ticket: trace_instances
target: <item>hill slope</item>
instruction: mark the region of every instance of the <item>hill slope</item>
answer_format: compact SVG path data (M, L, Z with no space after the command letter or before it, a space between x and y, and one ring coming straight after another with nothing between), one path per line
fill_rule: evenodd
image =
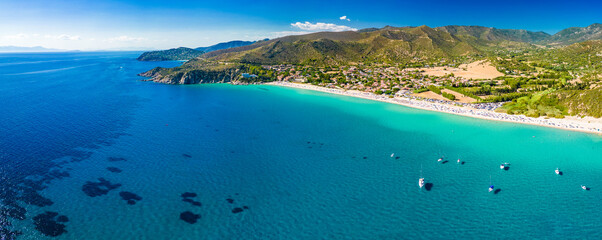
M458 26L454 25L441 27L431 28L427 26L411 27L390 27L365 29L355 32L323 32L292 36L288 36L267 41L262 41L247 46L214 51L206 54L202 57L222 60L230 60L261 64L287 63L298 64L311 62L329 64L353 61L405 61L412 58L455 57L481 54L485 51L504 49L509 46L525 48L534 43L542 44L565 45L589 40L602 39L602 24L593 24L585 28L570 28L553 35L542 32L535 32L524 30L504 29L476 26Z
M244 41L234 40L236 41L232 41L220 43L211 46L195 48L195 50L206 52L210 52L219 50L232 48L245 46L250 45L257 42L258 41ZM261 41L266 41L269 39L265 39Z
M282 63L299 64L341 64L361 61L406 62L416 58L449 58L482 53L479 49L494 40L475 40L457 36L443 28L432 28L425 26L419 27L409 27L395 28L391 27L365 32L324 32L285 37L262 42L239 48L235 48L207 53L203 57L216 59L221 61L225 60L238 61L246 63L265 64L278 64Z
M573 27L565 29L539 42L542 43L556 45L566 45L574 43L582 42L590 40L602 40L602 24L596 23L586 27Z
M193 49L182 47L176 48L167 50L157 51L146 52L137 58L138 61L159 61L182 60L187 60L201 56L204 52Z

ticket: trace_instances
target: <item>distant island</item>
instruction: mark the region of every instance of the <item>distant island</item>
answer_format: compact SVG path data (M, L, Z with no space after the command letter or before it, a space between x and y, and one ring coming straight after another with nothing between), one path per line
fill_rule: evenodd
M145 52L136 59L142 61L165 61L188 60L199 57L206 53L219 50L232 48L245 46L250 45L258 41L243 41L235 40L237 41L232 41L221 43L206 47L191 48L181 47L172 49L156 51ZM269 39L265 39L261 41L266 41Z
M13 46L0 46L0 53L3 52L52 52L63 51L65 50L55 49L46 48L39 46L31 47Z
M390 98L405 97L465 106L477 107L482 106L501 113L525 115L531 117L563 118L567 116L589 116L598 118L602 116L602 24L593 24L587 27L572 27L552 35L542 32L473 26L448 26L432 28L427 26L370 28L357 31L337 32L322 32L284 37L254 43L249 45L206 52L176 68L157 68L142 74L154 81L170 84L189 84L223 82L238 84L262 83L275 81L307 84L346 91L356 90Z

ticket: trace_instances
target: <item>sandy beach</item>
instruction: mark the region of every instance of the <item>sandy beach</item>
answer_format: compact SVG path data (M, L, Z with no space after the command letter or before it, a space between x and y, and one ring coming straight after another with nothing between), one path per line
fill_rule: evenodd
M602 134L602 119L587 117L583 118L568 116L563 119L549 118L540 117L538 118L527 117L523 115L512 115L495 112L491 110L482 109L466 106L459 106L447 103L441 101L437 102L433 102L397 96L392 98L367 92L329 88L306 84L286 82L272 82L265 84L310 90L361 98L378 101L392 103L414 108L447 113L483 119L519 123L577 131Z

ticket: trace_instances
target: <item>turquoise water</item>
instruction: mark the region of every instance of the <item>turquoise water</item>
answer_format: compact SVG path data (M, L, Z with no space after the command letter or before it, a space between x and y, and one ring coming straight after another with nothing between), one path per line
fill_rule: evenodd
M596 135L546 128L481 120L414 109L378 102L281 87L213 85L173 86L140 81L136 74L156 66L178 66L177 62L144 63L135 61L136 53L63 53L59 54L0 54L0 175L2 179L2 231L22 231L17 239L408 239L534 238L551 239L563 238L596 239L602 235L602 209L598 208L602 193L602 138ZM91 198L83 188L103 177L116 187ZM36 217L48 211L68 217L68 221L35 221ZM54 237L44 235L53 224L63 224L65 231ZM180 214L187 211L201 216L193 224L180 220ZM131 192L142 198L131 205L120 196L120 192ZM418 189L420 170L432 189ZM185 203L181 195L187 191L198 195ZM487 192L490 182L500 191L496 194ZM502 162L512 163L507 171L498 169ZM443 155L450 161L444 164L436 162ZM553 172L558 166L564 172L561 177ZM19 221L18 206L26 209ZM592 189L583 192L581 183ZM455 164L459 157L466 164ZM108 171L109 166L121 171Z

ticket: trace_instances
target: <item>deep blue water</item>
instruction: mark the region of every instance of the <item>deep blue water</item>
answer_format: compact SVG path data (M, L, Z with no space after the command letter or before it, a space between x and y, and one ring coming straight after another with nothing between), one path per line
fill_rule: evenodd
M144 82L136 74L157 66L176 67L178 62L137 62L137 52L99 53L0 54L0 166L2 211L0 218L4 237L20 232L16 239L412 239L532 238L553 239L563 238L598 239L602 234L601 210L598 203L602 196L602 138L596 135L514 124L493 122L419 110L383 103L280 87L213 85L175 86ZM417 185L421 170L432 189L419 189ZM500 190L496 195L487 191L490 182ZM499 170L499 163L512 163L507 171ZM436 159L443 155L451 161L441 165ZM558 166L565 173L561 177L553 173ZM580 190L581 183L590 186L590 191ZM459 157L466 164L455 164Z

